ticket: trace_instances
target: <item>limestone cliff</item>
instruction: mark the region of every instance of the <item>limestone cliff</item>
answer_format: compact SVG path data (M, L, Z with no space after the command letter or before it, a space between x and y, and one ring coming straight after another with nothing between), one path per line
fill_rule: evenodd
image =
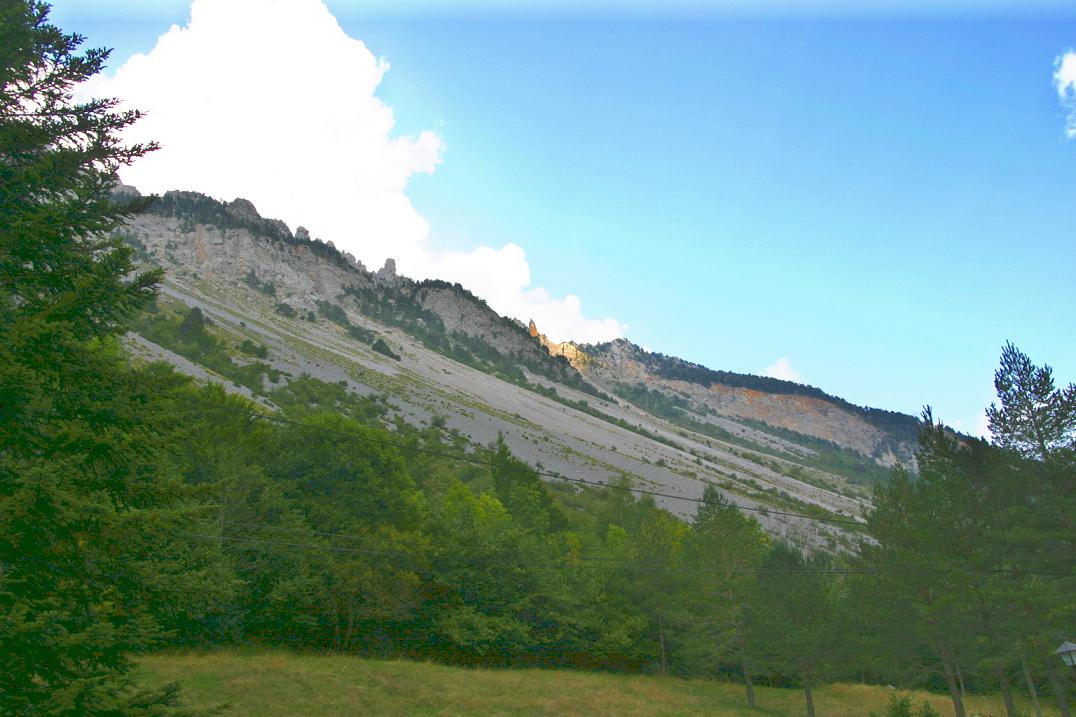
M914 417L899 413L857 406L813 387L772 378L712 370L677 358L649 352L623 338L604 344L580 347L588 361L581 365L586 376L599 387L614 393L618 384L639 385L685 400L699 409L733 417L748 419L834 443L873 459L883 466L913 463L918 423Z
M398 274L393 258L376 272L370 272L350 254L340 251L331 243L313 239L303 226L293 234L282 221L262 218L253 204L244 198L224 203L195 192L172 191L165 194L132 220L122 235L145 259L171 270L252 287L297 311L315 312L320 302L334 303L413 333L453 356L479 356L475 360L502 366L509 359L533 372L576 387L592 391L568 361L550 353L517 322L498 315L485 302L457 284L440 281L416 281ZM138 196L135 188L121 187L115 193L120 196Z
M531 320L526 327L516 320L501 316L460 285L436 280L416 281L400 275L391 258L375 273L329 243L315 239L301 226L293 234L283 222L262 217L251 202L241 199L223 203L195 192L168 192L135 217L123 234L145 260L194 277L210 277L238 288L256 290L308 316L326 302L404 330L434 350L458 360L473 361L498 374L521 378L520 368L592 395L622 393L624 387L645 387L691 408L701 420L716 416L753 421L830 442L869 457L882 465L912 461L917 423L911 416L856 406L814 388L775 379L713 370L675 358L649 352L623 339L593 346L551 341ZM139 196L133 187L117 187L118 200Z
M579 345L572 341L559 343L551 341L545 334L540 334L535 323L531 318L528 327L529 334L540 342L552 356L562 356L567 359L571 366L585 374L590 362L590 357L583 351Z

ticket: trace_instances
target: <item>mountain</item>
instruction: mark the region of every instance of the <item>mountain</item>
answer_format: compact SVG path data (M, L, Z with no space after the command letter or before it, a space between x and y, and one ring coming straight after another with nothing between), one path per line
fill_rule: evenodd
M532 322L532 333L538 336L551 354L564 357L595 385L631 400L641 391L659 393L684 413L702 419L708 415L732 417L759 424L760 429L786 435L791 433L824 441L871 458L884 467L913 462L918 430L918 419L906 414L855 405L810 386L776 378L718 371L681 359L647 351L624 339L593 346L581 346L571 342L556 344L538 333Z
M550 342L534 325L501 316L460 285L437 280L416 281L398 274L391 259L376 272L300 227L294 233L281 221L262 217L248 200L221 202L197 192L167 192L134 217L121 235L144 263L165 267L166 277L157 309L140 320L128 340L138 357L167 360L182 370L273 406L273 392L304 376L345 387L350 393L381 396L385 407L384 421L439 426L456 433L462 444L491 444L500 434L515 454L555 476L600 483L625 482L644 490L696 499L710 483L757 516L768 530L816 547L849 548L857 528L789 514L848 519L867 509L872 485L886 479L889 465L912 462L917 422L910 416L856 406L811 387L775 379L719 371L647 351L623 339L599 345ZM183 323L208 322L217 338L212 346L194 347L183 341ZM693 514L695 503L659 496L657 502L685 518ZM117 201L137 196L137 189L120 187Z

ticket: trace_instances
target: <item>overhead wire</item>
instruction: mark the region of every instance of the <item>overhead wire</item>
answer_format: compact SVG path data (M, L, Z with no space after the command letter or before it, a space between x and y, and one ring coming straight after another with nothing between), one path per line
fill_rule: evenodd
M341 431L326 427L317 427L320 432L393 448L403 451L409 451L487 467L497 467L496 463L473 456L411 445L350 431ZM641 495L701 504L706 502L704 498L691 497L620 484L573 477L527 466L529 469L541 477L598 488L625 491ZM729 500L730 505L740 510L755 512L765 515L791 517L825 523L849 525L862 527L866 524L859 520L826 517L771 509L764 507L742 505ZM213 404L215 409L300 428L312 428L309 424L289 419L284 416Z
M538 562L522 559L510 560L469 556L465 563L509 567L606 569L628 566L632 572L726 574L818 574L851 575L951 574L956 572L1017 577L1023 576L1070 577L1070 572L996 568L968 568L963 570L952 568L887 569L883 568L750 568L716 564L709 567L665 566L650 565L632 558L586 558ZM186 537L243 544L268 545L337 553L349 553L414 560L417 556L406 551L319 544L242 536L211 535L204 533L183 533ZM360 540L368 540L366 536L361 536L243 521L224 521L225 524L326 537Z

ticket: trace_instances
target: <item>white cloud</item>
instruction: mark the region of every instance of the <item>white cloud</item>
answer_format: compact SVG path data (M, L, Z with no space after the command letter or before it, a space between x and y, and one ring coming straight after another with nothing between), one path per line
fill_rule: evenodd
M951 427L956 430L972 436L979 437L988 440L992 440L992 434L989 429L989 422L985 410L979 413L971 421L966 421L958 419L951 422Z
M778 379L796 382L802 382L801 376L792 366L788 357L780 357L771 365L762 370L764 375Z
M1066 136L1071 139L1076 139L1076 51L1070 49L1055 59L1055 71L1053 77L1055 86L1061 103L1068 111L1065 129Z
M524 322L533 319L539 330L554 341L604 342L622 336L626 327L614 319L589 319L583 315L580 298L572 294L559 298L552 297L543 287L529 288L531 284L530 270L523 247L510 243L498 249L481 247L469 252L446 252L428 258L427 275L459 282L484 299L500 313L518 318Z
M426 130L414 136L394 136L394 111L374 94L390 66L359 41L348 36L321 0L194 0L186 27L172 26L149 53L133 55L111 76L98 76L83 88L82 95L117 97L148 114L128 132L129 141L159 140L163 147L120 173L124 181L147 193L189 188L223 199L242 197L252 200L262 215L305 226L376 269L391 255L403 275L457 281L487 300L495 310L524 320L533 317L551 338L601 342L622 335L625 327L613 319L586 319L576 296L556 298L530 284L530 273L523 250L514 244L465 252L436 252L428 243L430 228L406 195L407 182L414 174L433 174L446 148L438 133Z

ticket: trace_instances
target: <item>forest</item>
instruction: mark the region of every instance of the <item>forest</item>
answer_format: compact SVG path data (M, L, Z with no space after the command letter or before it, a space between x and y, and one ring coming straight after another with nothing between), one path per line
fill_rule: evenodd
M155 147L123 144L118 134L140 117L108 100L72 101L70 88L100 71L108 52L80 49L81 39L49 24L44 3L4 1L0 6L0 640L0 713L7 715L184 715L181 684L145 689L131 677L133 655L161 650L256 644L308 652L413 658L459 665L565 667L598 671L666 673L736 681L752 706L757 684L802 687L807 715L815 716L812 689L825 682L852 681L925 687L948 694L959 717L968 693L1001 692L1011 717L1017 690L1051 701L1067 717L1071 675L1052 652L1076 618L1076 525L1076 386L1056 387L1050 371L1007 343L995 379L999 402L988 410L993 442L959 436L924 411L915 473L898 469L876 487L865 533L853 553L812 553L773 538L711 485L690 522L682 522L626 481L601 489L543 479L499 442L481 447L439 426L417 427L387 417L384 396L362 397L311 377L274 378L265 363L233 363L193 311L174 327L175 338L248 385L263 386L278 410L183 377L166 364L134 360L123 339L134 323L150 321L162 272L139 269L115 230L152 199L119 205L110 200L117 170Z

